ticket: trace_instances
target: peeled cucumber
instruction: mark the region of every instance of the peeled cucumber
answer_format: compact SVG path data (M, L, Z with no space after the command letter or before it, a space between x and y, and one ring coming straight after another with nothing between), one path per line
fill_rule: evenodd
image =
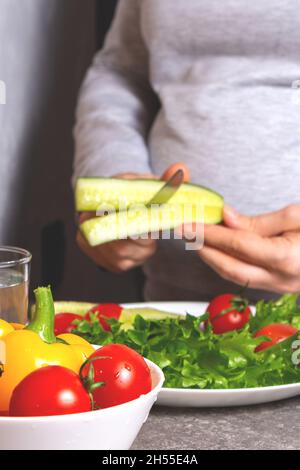
M173 313L147 307L141 308L123 308L119 320L122 325L122 329L127 330L131 328L134 322L135 317L138 315L142 316L145 320L162 320L168 318L184 318L183 316ZM66 301L55 301L54 304L56 314L63 313L72 313L83 316L93 308L96 304L86 302ZM35 307L34 304L31 308L31 314L33 318Z
M121 323L132 324L135 317L138 315L142 316L144 319L153 320L161 320L167 318L174 318L183 317L175 313L168 312L148 307L134 307L132 308L123 308L119 320ZM98 304L94 303L74 301L54 301L55 314L64 313L71 313L84 316L87 313L94 307ZM35 305L32 305L31 309L31 313L34 314L35 309Z
M87 302L65 301L56 301L55 303L54 301L55 312L56 314L61 313L72 313L83 316L95 306L96 304L91 303Z
M108 214L85 221L80 227L83 234L91 246L95 246L115 240L172 229L184 223L201 222L213 224L221 222L224 203L223 198L218 194L206 188L192 184L183 184L174 195L167 204L150 208L145 206L165 183L157 180L129 180L113 178L80 178L77 182L75 194L77 211L93 211L108 212Z
M152 320L156 321L161 320L168 318L184 318L184 316L179 315L175 313L167 312L147 307L142 308L124 308L119 319L122 324L122 329L127 330L131 328L133 324L135 317L139 315L146 320Z
M96 304L91 303L87 302L67 301L55 301L54 304L55 314L64 313L71 313L81 315L83 316L95 306ZM35 305L33 305L32 304L30 314L31 312L31 318L33 317L35 310Z
M88 220L81 224L80 229L90 245L95 246L115 240L124 239L135 236L162 231L175 228L183 223L203 222L203 211L197 211L196 207L188 213L186 213L183 206L176 206L169 204L149 209L144 207L140 208L133 208L126 211L117 212L101 217L96 217ZM215 223L219 221L219 217L218 210L211 210L206 213L206 223Z
M130 180L114 178L100 178L79 178L76 183L75 196L76 210L80 212L88 211L107 210L123 210L133 205L140 204L147 204L156 193L161 189L165 182L157 180L141 180L143 179ZM181 204L203 205L207 207L207 212L211 209L218 210L218 215L219 223L222 219L222 211L224 203L222 196L215 192L204 187L189 183L184 183L178 190L169 202L176 205Z

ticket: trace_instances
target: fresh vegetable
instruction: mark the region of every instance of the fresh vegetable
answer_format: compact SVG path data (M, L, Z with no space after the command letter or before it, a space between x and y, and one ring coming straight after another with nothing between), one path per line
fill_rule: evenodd
M222 294L211 301L207 309L209 316L209 321L212 325L212 329L215 334L221 334L229 331L238 330L244 327L244 326L249 320L251 315L251 311L246 300L239 296L232 294Z
M276 324L270 324L261 328L261 329L256 332L255 337L261 337L261 336L269 338L269 341L264 341L257 346L255 350L257 352L263 350L281 342L294 335L299 331L296 328L288 324L274 323Z
M119 320L122 324L122 329L127 329L132 328L134 321L135 317L138 315L147 320L162 320L168 318L178 319L178 314L148 307L139 308L141 307L136 307L134 308L125 308L123 309ZM184 315L179 317L184 318Z
M78 178L75 193L77 211L96 211L100 208L103 210L123 210L137 204L145 204L161 189L165 182L158 180L143 180L141 179L129 180L114 178ZM189 183L184 183L178 190L171 199L172 204L179 205L190 204L196 206L200 205L204 207L207 222L222 222L224 202L222 196L211 190L204 187Z
M9 415L14 417L63 415L67 414L87 412L91 410L91 400L89 394L81 383L79 375L69 369L59 366L48 366L36 370L25 377L16 387L13 392L10 402L9 411Z
M74 314L76 314L80 316L83 316L95 306L95 303L84 302L68 301L55 301L54 304L55 314L63 313L66 312L70 312Z
M0 319L0 339L4 337L15 330L13 326L9 323L5 321Z
M297 294L286 294L276 300L267 301L261 300L256 305L255 312L256 310L255 316L251 316L250 322L251 330L255 332L266 325L274 323L289 323L299 330L300 330L300 307L298 303L299 297L299 293Z
M97 317L102 327L105 331L110 331L110 326L105 319L114 318L118 320L120 318L122 311L122 307L121 307L117 304L98 304L89 311L85 316L86 320L90 320L91 316L91 314L95 314Z
M222 222L224 201L220 195L208 189L192 184L183 184L174 195L168 204L147 208L146 205L165 183L158 180L129 180L113 178L81 178L77 181L76 190L76 211L95 211L105 216L88 219L80 225L80 229L90 245L94 246L114 240L126 238L152 232L156 233L162 230L172 229L184 223L200 222L211 223L217 223Z
M115 240L129 238L127 237L138 236L152 232L156 233L165 230L172 229L185 223L199 222L203 222L202 210L197 211L196 206L190 211L186 211L184 206L179 206L167 204L150 208L144 206L136 207L119 212L114 212L104 216L92 218L84 222L80 225L80 229L88 242L91 246L95 246ZM210 221L215 223L215 220Z
M121 343L133 348L143 356L158 364L163 370L166 377L165 386L172 388L195 388L208 389L258 387L300 382L300 368L293 364L291 358L293 341L300 338L300 332L276 345L262 351L258 355L255 351L258 345L266 340L263 336L255 338L253 334L262 326L268 313L272 311L272 323L284 318L287 323L294 322L299 316L300 307L296 305L294 295L285 295L278 301L265 302L259 306L260 311L259 320L252 316L250 320L242 329L220 334L214 334L210 323L204 331L201 327L203 319L187 315L185 319L179 318L167 318L158 321L143 318L137 315L131 329L125 330L120 322L114 319L108 320L112 331L106 332L100 327L97 319L93 319L89 322L83 320L78 327L77 333L95 344ZM297 317L290 316L292 310Z
M68 301L55 301L54 304L55 315L68 312L74 314L78 315L82 317L90 310L95 306L95 303L84 302ZM35 313L35 307L34 303L31 307L30 315L31 313L31 318L33 318Z
M74 334L68 333L64 333L66 334L61 334L57 336L58 341L59 340L62 340L68 344L71 345L76 346L84 345L82 346L86 347L88 343L88 347L89 346L88 350L91 352L92 349L90 345L85 339L80 336Z
M92 346L87 342L84 344L78 344L77 336L74 336L74 344L71 345L62 340L57 339L54 334L54 309L52 296L50 288L40 288L35 290L36 304L35 316L32 322L24 329L11 332L2 338L4 345L6 358L5 362L2 366L2 374L0 378L0 409L2 413L8 410L10 398L14 389L19 382L30 373L37 369L50 365L60 365L68 368L78 373L82 364L93 351Z
M179 317L175 314L150 308L133 308L123 309L119 305L115 304L100 304L93 308L85 315L84 319L89 320L91 319L93 315L96 315L102 328L106 331L110 331L110 326L107 320L110 318L114 318L118 320L122 325L122 329L128 329L132 328L135 317L139 315L146 319L155 319L174 318Z
M55 315L55 319L54 332L56 336L66 333L71 333L72 330L76 329L76 325L74 323L75 320L82 320L82 316L77 314L69 313L62 313Z
M56 325L56 318L60 316L60 314L65 315L65 312L71 312L66 315L76 315L76 319L73 320L71 331L76 329L78 322L90 318L93 314L94 316L93 309L97 309L97 304L85 302L67 301L54 302L54 306L56 315L55 320ZM120 307L121 309L119 320L122 324L122 328L127 329L132 328L135 316L139 315L146 319L157 320L163 319L168 317L171 318L178 318L178 315L173 313L147 307L139 308L124 308ZM105 316L109 317L117 318L119 307L117 304L99 304L105 311ZM111 308L115 309L115 317L108 312ZM31 311L32 316L34 317L35 307L33 304ZM97 329L101 331L101 327ZM106 320L107 327L109 326Z
M133 328L134 320L137 315L141 316L146 319L153 320L159 320L167 318L178 318L177 314L146 307L142 308L123 308L120 315L118 319L121 325L121 328L125 330L131 329ZM104 329L110 331L109 318L115 318L118 316L118 310L116 306L114 312L115 316L111 315L110 317L106 315L107 319L103 321L99 321L99 316L97 312L93 313L92 309L85 315L81 317L81 321L76 321L74 326L78 329L78 325L82 326L81 327L81 332L83 332L85 326L83 325L87 324L86 320L98 320L93 322L93 334L96 338ZM102 305L116 305L114 304L99 304ZM182 315L181 318L185 318ZM102 326L105 325L105 328Z
M95 406L101 408L105 408L121 404L135 399L151 390L151 374L148 366L143 357L133 350L124 345L118 344L112 344L103 347L94 352L81 370L81 376L86 387L92 394Z
M26 325L25 324L15 323L10 323L10 324L14 329L15 330L20 330L24 329Z

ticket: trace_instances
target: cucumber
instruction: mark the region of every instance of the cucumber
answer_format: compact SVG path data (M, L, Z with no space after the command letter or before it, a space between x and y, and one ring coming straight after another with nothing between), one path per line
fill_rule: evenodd
M147 307L143 308L131 308L123 309L119 321L123 324L121 329L127 330L131 328L133 323L136 316L139 315L146 320L152 320L157 321L162 320L168 318L174 318L172 319L180 318L184 319L184 316L173 313Z
M84 315L92 309L97 304L93 303L86 302L66 301L56 301L55 303L54 301L55 312L56 314L61 313L72 313L84 316Z
M173 313L147 307L142 308L138 308L123 308L119 320L123 324L122 328L126 330L130 328L132 325L136 316L138 315L142 316L146 320L160 320L168 318L184 318L184 316ZM96 304L91 303L87 302L67 301L55 301L54 304L56 314L61 313L72 313L84 316L87 312L91 310ZM33 318L35 309L35 305L31 305L31 314Z
M156 180L129 180L114 178L81 178L77 180L75 195L77 211L94 211L109 212L105 216L93 218L84 222L80 227L83 234L90 245L94 246L116 240L174 228L184 223L200 222L209 223L218 223L222 221L224 201L220 195L206 188L192 184L183 184L167 204L146 209L146 204L162 187L166 183Z
M93 308L96 304L86 302L66 301L56 301L55 303L54 301L55 314L62 313L72 313L84 316L87 312ZM31 305L31 318L33 317L35 309L35 305Z
M144 206L141 208L132 208L124 211L112 213L101 217L95 217L84 222L80 225L80 229L90 246L100 245L114 240L125 239L129 237L138 236L150 233L155 233L172 229L185 223L199 222L203 222L203 214L202 210L198 212L196 206L189 213L185 213L184 206L176 206L172 204L161 205L154 208L148 209ZM204 212L204 220L208 223L215 223L219 222L219 210L215 208Z
M157 180L145 180L139 179L133 180L129 180L114 178L100 178L79 178L76 183L75 196L76 210L80 212L89 211L96 211L100 209L104 211L113 209L118 210L123 210L133 205L140 204L145 204L161 189L165 182ZM222 196L211 190L204 187L189 183L184 183L178 190L171 199L172 204L184 204L199 205L207 207L207 213L211 207L218 215L218 222L222 221L222 211L224 203Z

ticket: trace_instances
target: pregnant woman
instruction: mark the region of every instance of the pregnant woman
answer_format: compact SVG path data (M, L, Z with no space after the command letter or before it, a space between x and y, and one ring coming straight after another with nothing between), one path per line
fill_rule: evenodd
M253 300L280 292L300 290L300 132L300 101L297 88L300 77L300 20L298 0L202 0L120 0L114 20L103 49L98 53L86 77L80 94L75 132L76 147L74 179L80 176L111 176L117 174L127 178L148 174L161 175L166 168L179 161L189 168L192 182L210 187L222 194L229 205L225 208L223 226L205 226L205 247L198 251L186 251L184 240L121 240L91 249L79 233L78 242L82 250L100 266L115 272L122 272L142 264L146 274L145 299L150 300L203 300L222 292L239 290L239 285L248 284L247 296ZM82 219L90 216L82 213Z

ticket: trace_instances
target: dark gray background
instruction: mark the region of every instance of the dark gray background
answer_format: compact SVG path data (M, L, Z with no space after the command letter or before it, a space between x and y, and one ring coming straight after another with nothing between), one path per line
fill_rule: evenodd
M65 299L100 301L125 301L136 300L141 297L142 277L139 270L119 276L101 272L79 252L75 243L75 232L73 198L70 181L72 169L73 146L72 133L76 100L81 81L95 51L100 47L114 11L115 0L0 0L0 79L7 83L7 105L0 105L0 243L21 246L30 250L33 255L31 288L41 284L52 284L56 299Z

